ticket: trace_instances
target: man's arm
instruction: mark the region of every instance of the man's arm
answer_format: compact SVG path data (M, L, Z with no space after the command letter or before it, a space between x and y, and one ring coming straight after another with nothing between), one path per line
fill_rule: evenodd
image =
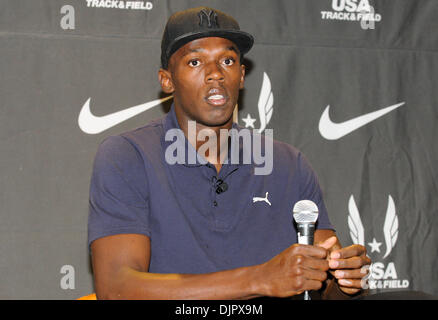
M122 234L100 238L91 243L96 295L100 299L245 299L263 296L286 297L301 293L306 290L319 290L326 279L328 267L328 263L326 259L327 251L323 248L295 244L265 263L258 265L205 274L157 274L148 272L150 257L150 241L147 236L136 234Z

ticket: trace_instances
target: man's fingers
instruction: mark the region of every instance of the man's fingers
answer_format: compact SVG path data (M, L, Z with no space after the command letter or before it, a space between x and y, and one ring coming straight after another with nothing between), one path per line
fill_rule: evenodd
M299 255L294 255L296 256L292 257L291 264L293 267L296 274L294 275L299 276L303 275L304 270L314 270L325 273L329 270L329 265L327 260L323 259L314 258L309 256Z
M322 259L326 258L327 254L327 251L323 248L321 248L316 246L297 244L295 244L290 247L289 246L290 254L295 255L299 255L312 257Z
M321 281L320 282L327 280L327 273L324 271L313 269L302 268L297 271L296 273L296 277L301 277L302 279L311 280Z
M308 280L303 286L303 291L317 290L321 289L322 285L322 283L321 281L313 280ZM302 293L301 291L298 293Z
M339 281L338 279L338 283L342 290L343 287L344 288L361 289L363 284L361 280L357 279L340 279Z
M328 250L336 244L337 240L336 236L331 236L333 237L330 237L324 241L320 243L317 243L316 246L321 247L327 250Z
M334 251L330 254L329 265L331 269L354 269L361 268L362 266L370 264L371 262L370 258L366 254L366 250L364 246L360 245L354 245L347 247Z
M361 268L362 269L346 270L336 270L333 274L338 280L343 279L361 279L365 278L368 274L368 271Z
M329 267L332 269L358 269L362 267L365 263L361 257L354 257L347 259L343 259L329 260Z
M330 257L332 259L345 259L366 254L366 249L364 246L360 245L350 245L352 246L345 247L335 251L331 252Z
M357 288L353 288L343 287L341 285L340 289L345 293L351 295L358 293L361 289Z
M367 278L369 272L368 268L371 262L370 258L366 254L366 248L361 245L353 245L338 250L334 250L330 253L329 262L329 267L336 270L331 272L335 277L341 290L348 294L353 294L358 292L363 288L364 282Z

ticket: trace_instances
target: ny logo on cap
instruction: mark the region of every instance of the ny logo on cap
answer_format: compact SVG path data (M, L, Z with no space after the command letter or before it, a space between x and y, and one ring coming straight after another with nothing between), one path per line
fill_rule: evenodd
M218 28L217 19L217 13L212 10L207 10L203 9L198 13L199 21L199 26L202 26L204 22L204 20L206 20L208 29L209 28Z

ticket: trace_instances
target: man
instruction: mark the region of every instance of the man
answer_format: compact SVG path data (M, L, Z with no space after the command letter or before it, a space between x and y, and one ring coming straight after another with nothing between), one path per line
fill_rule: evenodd
M219 152L205 152L193 162L169 163L168 150L174 146L165 134L176 129L184 135L179 145L186 154L200 152L205 141L190 138L190 124L194 124L196 135L206 129L210 137L216 137L214 146L219 150L232 150L223 147L230 139L220 139L222 130L241 129L232 120L240 89L244 87L245 68L241 61L253 44L253 36L241 31L233 18L217 10L201 7L176 13L168 20L162 42L162 67L159 71L159 80L165 93L173 94L173 106L164 118L139 129L106 139L100 146L96 156L90 190L89 240L91 248L97 298L107 299L241 299L266 296L275 297L290 297L308 290L319 290L323 298L347 298L361 292L361 280L366 274L363 267L370 264L364 247L359 245L341 248L329 220L316 177L303 155L291 146L264 138L264 147L273 142L273 169L269 174L256 176L254 160L249 163L229 163L230 155ZM297 235L293 227L291 211L294 204L301 199L313 200L318 206L320 211L315 238L315 246L296 244ZM246 152L239 141L239 156Z

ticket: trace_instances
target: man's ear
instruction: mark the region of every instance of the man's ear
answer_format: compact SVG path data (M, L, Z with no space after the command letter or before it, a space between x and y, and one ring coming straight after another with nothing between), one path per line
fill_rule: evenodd
M241 69L241 74L240 85L240 89L243 89L244 88L245 76L245 65L242 64L240 67Z
M159 73L158 71L158 76L161 87L163 91L164 92L169 94L174 92L174 87L172 79L171 73L167 70L160 68Z

